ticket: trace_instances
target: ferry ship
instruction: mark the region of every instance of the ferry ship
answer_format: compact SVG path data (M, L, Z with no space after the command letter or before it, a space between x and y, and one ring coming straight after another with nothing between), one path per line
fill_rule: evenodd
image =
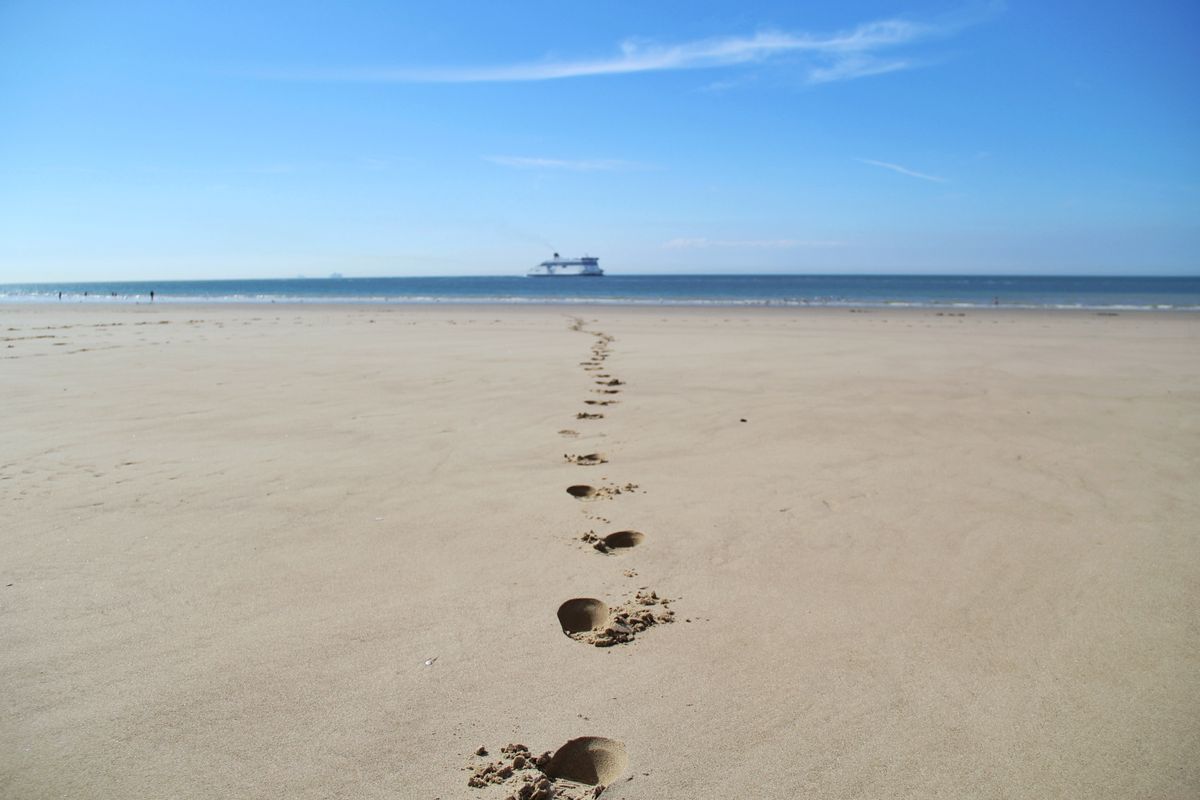
M542 262L528 271L526 276L533 277L603 277L603 271L599 266L597 257L584 257L576 259L568 258L562 258L558 253L554 253L553 258Z

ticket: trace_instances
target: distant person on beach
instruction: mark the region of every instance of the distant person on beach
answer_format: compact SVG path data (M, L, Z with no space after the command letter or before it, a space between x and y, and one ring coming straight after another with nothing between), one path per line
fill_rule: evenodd
M60 290L58 293L58 300L61 301L62 299L62 294L63 294Z
M155 293L152 289L149 293L151 303L152 302L154 302Z

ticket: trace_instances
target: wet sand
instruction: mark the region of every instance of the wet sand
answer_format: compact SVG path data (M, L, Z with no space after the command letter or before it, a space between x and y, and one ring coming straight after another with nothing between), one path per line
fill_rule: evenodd
M596 308L589 307L47 306L0 307L0 508L0 698L0 796L27 798L233 797L506 798L527 780L583 797L590 779L610 783L605 800L713 797L1187 797L1200 793L1200 316L987 311Z

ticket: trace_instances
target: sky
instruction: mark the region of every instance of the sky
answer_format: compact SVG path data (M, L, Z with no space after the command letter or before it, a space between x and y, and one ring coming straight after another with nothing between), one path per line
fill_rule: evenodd
M1200 274L1200 2L1187 1L834 2L430 2L59 2L0 0L0 282L416 275L518 275L553 252L598 255L609 274L725 273Z

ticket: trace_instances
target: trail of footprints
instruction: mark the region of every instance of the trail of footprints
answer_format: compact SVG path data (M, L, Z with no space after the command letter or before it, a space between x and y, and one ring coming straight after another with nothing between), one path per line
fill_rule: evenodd
M643 587L634 596L614 605L596 598L573 598L563 603L558 610L559 622L565 634L576 640L600 647L607 647L632 641L636 635L655 625L672 621L674 616L667 599L659 597L656 592ZM620 394L626 382L610 374L605 364L610 355L612 336L602 332L587 331L582 320L576 319L571 330L590 334L596 339L591 348L591 358L579 363L585 371L593 373L593 383L602 388L592 389L593 393ZM612 554L638 546L647 540L641 531L626 530L603 535L588 531L578 538L599 553ZM610 498L627 491L636 490L636 485L594 487L585 483L568 486L567 492L578 500L587 501ZM563 457L569 463L580 466L592 466L609 462L605 453L568 454ZM586 411L576 413L576 420L603 419L603 414ZM617 403L614 399L602 401L588 400L589 405Z
M499 760L490 759L485 746L475 751L468 786L479 788L497 784L513 789L507 800L579 800L599 797L607 786L622 776L629 762L624 743L603 737L587 736L570 740L554 752L547 751L536 756L523 744L510 744L502 748ZM579 643L602 648L628 644L650 628L675 620L670 601L647 587L640 587L630 596L613 604L599 598L579 597L566 600L557 609L558 622L564 634ZM583 319L575 319L570 330L594 336L590 359L579 363L585 372L593 373L594 394L619 395L626 383L610 374L605 367L614 338L608 334L586 330ZM601 535L591 529L577 538L581 547L608 556L632 550L648 541L645 533L635 530L621 530ZM628 482L623 484L570 484L565 491L575 500L588 504L638 490L638 484ZM609 462L605 453L566 453L563 460L574 466L589 467ZM605 419L605 413L586 409L575 414L576 421L595 421ZM616 405L617 398L584 400L591 407ZM578 430L562 429L559 434L571 439L579 436ZM589 519L607 523L607 518L585 511ZM627 578L637 577L635 569L625 568L622 573Z

